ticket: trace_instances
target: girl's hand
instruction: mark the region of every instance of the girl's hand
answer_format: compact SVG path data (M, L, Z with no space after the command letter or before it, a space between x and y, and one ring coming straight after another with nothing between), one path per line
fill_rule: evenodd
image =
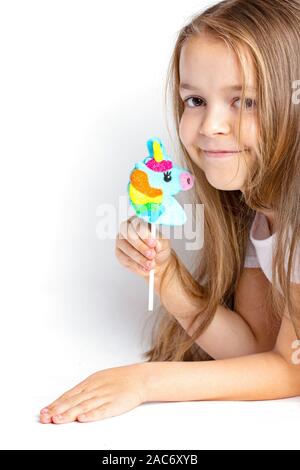
M134 216L121 223L119 232L116 238L116 245L115 249L116 257L123 266L143 277L148 277L151 269L155 268L155 275L161 275L164 271L170 262L172 257L172 252L170 240L162 236L160 232L156 234L156 239L151 241L151 232L147 223L136 216Z
M40 413L40 421L45 424L52 422L58 424L68 423L77 420L81 422L95 421L114 416L119 415L132 409L144 402L144 375L143 362L131 365L111 368L99 371L89 376L82 382L73 388L69 390L45 408Z

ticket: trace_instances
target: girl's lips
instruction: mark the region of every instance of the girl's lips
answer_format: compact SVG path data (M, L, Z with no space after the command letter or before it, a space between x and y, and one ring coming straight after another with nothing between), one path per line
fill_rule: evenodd
M204 155L209 158L228 158L233 156L239 153L241 153L241 151L227 152L229 151L223 152L216 152L204 151Z

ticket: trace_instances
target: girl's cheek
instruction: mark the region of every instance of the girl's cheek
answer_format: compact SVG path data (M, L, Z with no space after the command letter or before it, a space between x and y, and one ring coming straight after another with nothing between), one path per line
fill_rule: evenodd
M179 127L179 136L182 143L186 150L187 150L188 154L195 158L197 154L195 154L198 149L195 148L195 142L197 142L197 130L195 127L194 123L189 119L183 115L180 122Z
M184 146L186 146L186 134L185 129L186 129L184 116L182 116L179 125L179 136L181 141Z
M244 124L242 128L242 136L244 137L243 142L244 146L250 148L254 148L257 143L258 136L258 132L256 120L251 116L249 119L246 119Z

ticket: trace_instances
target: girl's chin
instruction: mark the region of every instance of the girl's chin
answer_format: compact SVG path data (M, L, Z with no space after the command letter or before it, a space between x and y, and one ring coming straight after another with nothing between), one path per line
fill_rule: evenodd
M228 184L226 184L223 177L221 181L219 178L215 178L210 175L206 172L205 175L207 180L211 186L212 186L216 189L224 191L233 191L238 190L242 191L243 187L243 183L242 183L238 181L233 181L233 179L232 178L228 178Z

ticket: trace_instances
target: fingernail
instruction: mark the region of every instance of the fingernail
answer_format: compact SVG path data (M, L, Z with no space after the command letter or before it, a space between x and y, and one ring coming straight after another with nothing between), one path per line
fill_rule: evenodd
M47 421L48 423L51 419L51 416L47 414L41 414L40 419L43 421Z
M45 408L41 410L41 414L48 414L49 413L49 409L47 408Z
M149 239L148 242L151 247L155 246L156 242L157 241L153 239Z

